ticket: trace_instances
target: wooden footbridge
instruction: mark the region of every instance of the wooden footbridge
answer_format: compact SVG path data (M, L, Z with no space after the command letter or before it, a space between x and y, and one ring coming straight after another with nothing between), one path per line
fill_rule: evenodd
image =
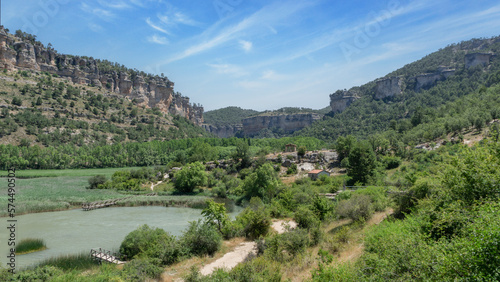
M116 264L124 264L127 262L121 261L115 256L117 255L112 255L110 251L107 251L103 249L99 248L100 249L91 249L90 254L91 258L97 262L100 263L103 261Z
M109 207L115 205L120 201L122 201L133 197L135 196L128 196L130 197L118 198L120 199L115 199L86 203L82 204L82 208L84 211L88 211L96 209ZM157 196L157 193L149 193L151 194L141 195L137 195L140 196Z

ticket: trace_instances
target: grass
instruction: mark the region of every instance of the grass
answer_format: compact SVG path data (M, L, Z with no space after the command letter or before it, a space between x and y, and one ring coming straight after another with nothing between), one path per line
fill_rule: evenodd
M38 267L47 266L52 266L56 267L65 271L70 270L85 270L90 269L96 266L96 262L90 257L89 253L82 253L74 255L65 255L47 259L38 264Z
M24 239L19 242L16 247L16 254L19 255L35 252L45 250L46 246L43 240L42 239L28 238L29 239Z
M88 176L64 176L62 177L50 177L23 179L16 179L15 196L16 215L28 213L42 212L59 210L63 210L79 206L86 202L119 198L124 197L124 195L112 190L85 189L88 185ZM0 185L0 206L8 207L7 182L5 178L5 185ZM1 209L0 216L8 216L7 209Z
M85 176L88 177L98 175L104 175L109 179L115 171L141 169L138 167L127 167L125 168L106 168L84 169L62 169L36 170L16 170L16 178L28 178L51 177L81 177ZM0 177L7 177L7 171L0 171Z

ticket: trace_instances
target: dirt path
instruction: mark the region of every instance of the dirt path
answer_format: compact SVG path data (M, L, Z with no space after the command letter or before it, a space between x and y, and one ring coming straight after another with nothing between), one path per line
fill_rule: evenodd
M295 221L291 220L273 220L271 227L272 228L280 234L281 234L287 231L286 227L289 226L291 230L297 227L297 223Z
M350 246L345 250L341 252L338 261L343 262L352 261L358 258L362 255L364 248L364 243L357 243L359 244L354 244ZM393 213L393 209L389 209L384 212L380 212L373 215L373 216L366 224L361 233L364 234L365 230L370 227L376 225L380 224L385 218Z
M231 252L227 253L221 258L203 267L200 272L203 275L210 275L214 271L219 268L223 268L229 270L245 260L249 256L252 254L256 255L257 253L256 242L243 242Z
M211 263L203 267L200 272L203 275L210 275L214 271L219 268L223 268L229 270L233 268L240 263L244 261L248 257L252 255L256 255L257 253L256 242L243 242L232 251L227 253L222 257ZM292 229L297 227L297 223L292 220L273 220L271 227L280 234L286 232L288 226Z

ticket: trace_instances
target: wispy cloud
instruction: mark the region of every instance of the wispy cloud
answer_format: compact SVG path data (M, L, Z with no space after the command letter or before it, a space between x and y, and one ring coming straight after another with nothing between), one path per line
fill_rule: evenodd
M102 32L104 30L103 27L98 24L94 23L89 23L88 25L89 29L95 32Z
M132 7L129 3L128 1L122 0L105 0L107 1L102 0L98 0L98 3L102 6L103 6L114 9L127 9Z
M274 81L283 80L287 79L288 77L288 76L276 73L274 70L267 70L265 71L264 71L261 77L261 79Z
M169 43L168 39L166 37L160 36L156 34L153 35L148 37L147 38L148 42L158 44L164 45L168 45Z
M212 68L219 74L232 75L230 76L239 77L244 76L248 74L248 72L244 70L240 67L235 65L227 64L206 64Z
M240 48L244 50L246 52L248 52L252 50L253 44L252 42L243 40L239 40L238 42L240 46Z
M229 41L237 38L246 31L250 33L257 33L255 29L265 27L267 30L271 24L284 21L298 12L302 11L307 6L312 5L312 2L306 2L282 1L284 2L274 3L264 7L258 11L237 23L233 25L218 29L221 24L219 21L201 35L197 41L201 41L192 45L179 54L176 55L167 60L166 63L170 63L176 61L195 55L219 46ZM276 13L276 9L280 11L280 13Z
M151 21L151 18L148 17L146 20L146 23L152 28L156 30L166 34L171 35L171 33L163 28L156 24Z
M114 19L116 15L112 12L108 10L103 9L94 7L92 7L86 3L81 3L80 8L83 11L91 14L103 20L108 21L112 20Z

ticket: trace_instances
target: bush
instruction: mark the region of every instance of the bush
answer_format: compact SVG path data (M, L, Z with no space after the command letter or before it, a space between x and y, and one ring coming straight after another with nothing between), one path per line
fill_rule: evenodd
M95 189L99 188L99 185L101 185L105 183L106 181L106 176L102 175L96 175L88 179L89 187L88 185L87 189Z
M295 211L294 219L297 223L299 228L309 229L317 226L320 224L319 220L313 211L312 211L306 207L302 206L299 206L296 212Z
M126 281L145 281L145 277L146 278L158 279L161 275L163 271L163 268L159 267L156 261L151 259L145 258L136 258L124 265L121 275Z
M349 218L355 221L365 221L372 217L373 211L373 207L370 199L368 195L354 194L349 200L339 201L337 208L337 214L342 218Z
M250 202L250 206L241 212L236 219L236 223L243 227L243 234L247 237L253 239L259 238L260 236L264 236L268 233L271 220L260 198L252 198Z
M17 244L15 250L17 255L18 254L24 254L32 252L40 251L46 249L46 245L42 239L38 239L28 238L22 240L18 243Z
M200 220L191 222L188 228L184 233L181 239L183 246L189 250L189 253L199 256L208 255L212 256L220 248L222 241L222 236L213 225L205 224Z
M180 257L184 254L179 243L177 242L176 238L160 228L152 228L147 225L143 225L126 236L120 247L120 253L128 259L140 257L142 255L151 258L159 259L161 264L171 264L178 261Z
M270 238L266 239L265 244L265 248L264 255L268 257L270 260L274 260L282 262L289 261L294 258L297 254L304 253L307 247L309 247L311 242L307 230L298 228L282 234L276 235Z

